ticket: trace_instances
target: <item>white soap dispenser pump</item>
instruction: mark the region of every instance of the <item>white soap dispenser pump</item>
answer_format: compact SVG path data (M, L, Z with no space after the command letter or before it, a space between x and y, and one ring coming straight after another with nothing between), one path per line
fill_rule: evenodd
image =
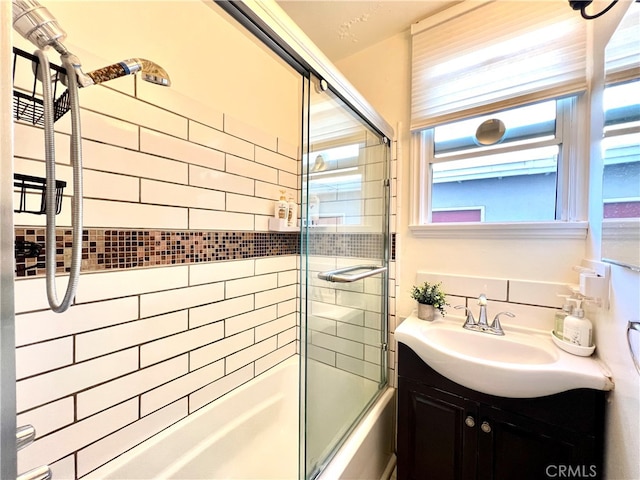
M554 332L558 338L562 338L564 329L564 321L567 316L571 315L573 308L570 302L570 295L557 295L565 299L561 310L556 311L554 319Z
M565 317L563 331L563 338L566 342L583 347L592 347L592 324L590 320L584 317L584 310L581 308L583 299L568 299L576 303L572 314Z

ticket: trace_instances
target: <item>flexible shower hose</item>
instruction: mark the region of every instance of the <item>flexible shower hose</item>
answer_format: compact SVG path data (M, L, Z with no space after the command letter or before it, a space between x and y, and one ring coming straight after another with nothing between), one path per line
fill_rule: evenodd
M73 185L74 191L72 203L72 255L69 279L64 297L61 302L58 300L55 281L56 267L56 196L55 181L54 107L51 81L49 77L49 60L42 50L38 50L34 53L39 59L42 70L46 174L46 230L45 247L46 285L48 302L52 310L57 313L61 313L67 310L74 299L78 283L81 262L82 244L82 223L83 211L81 131L80 126L80 113L78 93L78 85L74 68L67 58L63 57L63 65L67 71L68 86L71 115L71 127L70 154L73 171Z

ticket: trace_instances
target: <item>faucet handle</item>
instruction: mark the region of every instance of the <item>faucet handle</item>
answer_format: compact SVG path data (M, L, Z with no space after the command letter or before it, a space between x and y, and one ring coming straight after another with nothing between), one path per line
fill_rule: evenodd
M501 315L505 315L512 318L515 318L515 315L513 313L506 311L498 313L495 317L493 321L490 326L490 328L497 332L503 332L503 330L500 323L499 318Z
M470 309L463 305L457 305L453 307L456 309L464 309L467 316L465 322L463 326L463 328L467 328L469 326L475 325L476 323L472 313Z

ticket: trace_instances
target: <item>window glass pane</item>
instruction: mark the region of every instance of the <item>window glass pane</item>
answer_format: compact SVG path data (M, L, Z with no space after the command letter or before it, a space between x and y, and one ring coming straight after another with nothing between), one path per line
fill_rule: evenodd
M603 104L605 112L605 132L611 132L622 126L626 128L633 126L635 127L640 126L640 81L636 81L608 87L605 89L603 97Z
M500 119L505 124L506 132L501 144L515 142L525 142L532 139L536 141L546 138L553 138L555 134L556 106L557 101L553 100L494 113L483 116L435 127L434 131L435 153L436 157L449 153L472 149L480 151L488 150L496 147L482 147L475 141L475 134L478 126L486 120L493 119Z
M556 188L558 145L484 156L477 158L436 163L432 164L432 222L444 222L476 221L475 217L487 222L528 221L553 221L556 217Z
M356 144L349 144L310 152L308 183L310 219L313 225L361 224L364 209L362 192L364 168L359 161L360 151L365 146Z
M603 141L604 174L603 181L604 218L640 218L640 133L634 133L606 138Z

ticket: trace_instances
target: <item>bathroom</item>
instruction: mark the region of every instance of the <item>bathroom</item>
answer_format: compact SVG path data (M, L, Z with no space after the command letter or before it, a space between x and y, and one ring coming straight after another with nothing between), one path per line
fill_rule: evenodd
M301 76L218 6L184 1L177 16L173 2L132 2L125 25L111 2L52 2L48 7L68 32L67 44L90 70L136 54L156 61L171 74L172 86L168 89L146 84L131 76L81 91L85 168L85 223L90 230L147 231L177 230L266 233L280 188L296 194L303 210L304 195L299 181L300 105L306 92ZM20 452L18 473L50 461L55 478L90 478L94 470L183 416L179 393L166 393L160 410L152 406L154 394L137 401L150 387L144 387L132 397L114 395L110 389L90 391L88 383L47 397L49 384L70 382L54 374L101 357L108 365L92 364L91 374L102 375L91 387L128 373L129 363L143 362L139 367L167 366L154 372L158 386L185 374L179 352L194 352L203 345L195 337L180 337L181 345L157 344L133 359L126 347L153 341L188 327L209 325L211 340L222 337L214 316L248 315L258 309L271 322L250 350L245 343L234 348L248 353L246 361L255 364L255 376L300 351L299 299L297 243L282 232L277 255L250 258L224 257L222 263L131 268L81 274L76 317L70 318L66 333L46 330L57 315L47 311L44 277L13 280L13 265L6 271L3 254L3 310L7 281L15 292L17 363L28 367L18 375L42 400L17 409L27 413L20 420L41 421L43 436ZM425 238L411 230L411 169L409 122L410 35L407 31L334 63L340 72L395 130L391 152L391 230L396 254L389 259L389 382L393 387L395 362L394 327L416 307L407 293L419 273L552 284L575 283L575 264L600 257L598 202L589 203L590 230L577 238ZM611 367L616 386L608 401L606 462L607 479L638 479L638 378L628 355L625 332L627 320L638 320L638 272L611 264L610 308L595 311L594 319L599 356ZM16 141L8 144L12 119L7 114L8 84L3 76L2 165L17 172L43 175L42 136L31 127L15 127ZM121 338L151 330L121 331L118 338L106 340L79 329L73 323L92 320L94 332L150 318L157 320L155 337L141 337L129 344ZM41 217L5 212L17 226L45 227ZM156 413L151 424L126 430L138 408ZM615 10L591 26L605 37L621 14ZM8 75L11 59L9 29L3 28L2 75ZM95 26L87 18L114 25L115 39L95 35ZM69 129L68 118L59 122L59 156L64 158ZM215 379L222 375L218 364L201 356L203 368L196 370ZM196 410L218 395L204 392L189 399L189 409ZM70 226L70 196L65 196L59 223ZM207 382L191 377L183 392L194 392ZM7 232L2 224L3 251L14 242L14 232ZM63 159L58 169L71 186L70 164ZM10 25L10 7L2 2L2 25ZM31 52L32 48L13 31L13 44ZM246 369L235 370L235 385L246 383ZM249 306L237 299L249 296L255 301ZM203 306L215 301L217 314ZM81 423L84 418L98 420L97 424ZM224 183L225 201L217 192ZM113 446L126 437L129 445ZM590 191L599 191L596 178ZM8 188L3 185L3 208ZM190 296L179 290L189 285ZM13 147L16 160L7 155ZM387 88L394 83L407 88Z

